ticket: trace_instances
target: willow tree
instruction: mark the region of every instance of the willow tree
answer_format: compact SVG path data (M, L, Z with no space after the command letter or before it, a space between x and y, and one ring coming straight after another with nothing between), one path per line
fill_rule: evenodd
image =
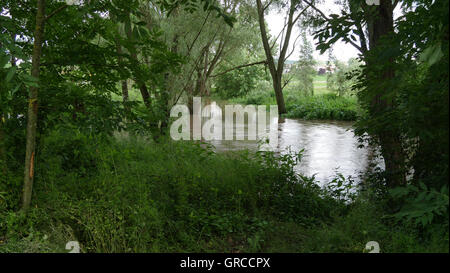
M295 39L292 51L288 52L293 29L299 19L308 9L309 5L305 6L303 1L299 0L290 0L285 3L281 3L282 8L287 7L287 13L285 19L285 25L280 33L271 44L270 37L266 29L265 14L274 3L275 2L271 0L264 2L261 0L257 0L258 19L262 41L267 60L267 64L269 68L275 93L279 114L286 113L286 109L283 94L283 90L284 86L282 80L285 62L292 54L295 48L295 43L299 37L299 36ZM274 59L273 50L275 45L280 37L281 34L281 40L279 44L280 50L278 59Z
M180 9L174 11L168 16L163 12L158 12L158 20L164 33L165 41L173 52L183 57L185 61L178 72L168 75L167 87L170 97L171 104L175 104L181 99L186 98L188 105L192 102L191 97L196 96L208 96L211 90L212 80L219 74L225 73L243 66L258 65L264 64L264 61L245 63L247 59L241 59L236 63L234 57L239 54L241 49L255 42L253 38L257 27L257 21L250 4L244 0L227 0L221 2L221 6L230 17L234 18L233 24L229 24L221 18L216 16L215 11L199 9L192 12ZM225 64L233 67L227 71L216 72Z

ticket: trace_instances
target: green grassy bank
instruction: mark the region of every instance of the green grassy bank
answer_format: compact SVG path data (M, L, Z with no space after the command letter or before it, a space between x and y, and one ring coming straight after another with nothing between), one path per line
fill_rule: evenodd
M312 96L303 96L296 94L292 91L284 92L287 113L285 115L286 117L312 120L312 119L321 120L332 120L355 121L358 115L359 109L356 97L345 96L341 97L331 93ZM229 103L261 105L276 105L276 101L272 90L272 92L259 92L252 93L243 98L238 98L229 100Z
M64 248L67 241L80 241L82 252L362 252L368 241L378 241L382 252L448 252L448 230L438 229L428 233L391 220L383 210L383 203L372 202L368 193L353 196L352 203L344 203L345 191L338 178L332 190L320 189L312 179L296 175L293 168L298 158L293 154L277 158L272 153L254 154L247 151L219 154L195 144L165 141L158 144L136 138L114 138L90 136L76 131L60 129L41 140L32 209L26 214L18 210L20 186L14 191L2 192L0 199L0 252L68 252ZM10 175L19 181L20 173Z

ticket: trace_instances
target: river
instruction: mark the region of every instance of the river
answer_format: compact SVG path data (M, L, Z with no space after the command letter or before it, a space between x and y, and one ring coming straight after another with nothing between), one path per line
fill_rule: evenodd
M356 181L359 181L359 174L368 170L374 164L379 167L383 168L383 164L380 158L376 157L374 149L366 145L361 148L352 128L353 122L333 121L312 121L296 119L278 118L278 144L275 151L281 153L286 153L289 147L293 152L304 150L300 163L296 166L296 170L300 173L307 176L311 176L315 175L316 180L323 185L335 178L337 173L342 174L346 178L350 176ZM241 140L212 140L208 142L214 146L217 151L226 151L247 149L256 151L258 147L257 141ZM234 129L240 126L244 127L245 138L247 135L247 123L250 123L256 117L251 117L249 122L242 124L233 124ZM272 119L272 123L277 121Z

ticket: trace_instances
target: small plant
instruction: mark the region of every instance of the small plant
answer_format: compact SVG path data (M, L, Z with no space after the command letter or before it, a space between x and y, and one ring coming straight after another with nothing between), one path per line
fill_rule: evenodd
M354 184L354 180L350 177L346 179L341 173L337 173L336 177L330 182L327 185L327 189L334 198L341 201L351 202L355 200L357 196L357 192Z
M444 185L440 190L428 187L423 183L419 181L418 186L414 185L409 185L405 187L399 187L391 190L391 194L395 199L405 200L403 205L400 211L392 216L399 220L404 219L411 221L416 225L420 225L424 227L431 224L436 217L448 217L449 199L449 190L448 185ZM447 224L448 226L448 219Z

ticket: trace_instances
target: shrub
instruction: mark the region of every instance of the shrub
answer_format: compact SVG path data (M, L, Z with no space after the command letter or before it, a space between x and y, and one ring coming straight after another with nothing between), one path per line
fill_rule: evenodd
M287 104L287 112L286 117L292 118L313 119L320 119L337 120L352 121L356 120L358 110L356 100L355 98L347 97L339 97L334 94L328 94L311 97L301 97L295 101Z

